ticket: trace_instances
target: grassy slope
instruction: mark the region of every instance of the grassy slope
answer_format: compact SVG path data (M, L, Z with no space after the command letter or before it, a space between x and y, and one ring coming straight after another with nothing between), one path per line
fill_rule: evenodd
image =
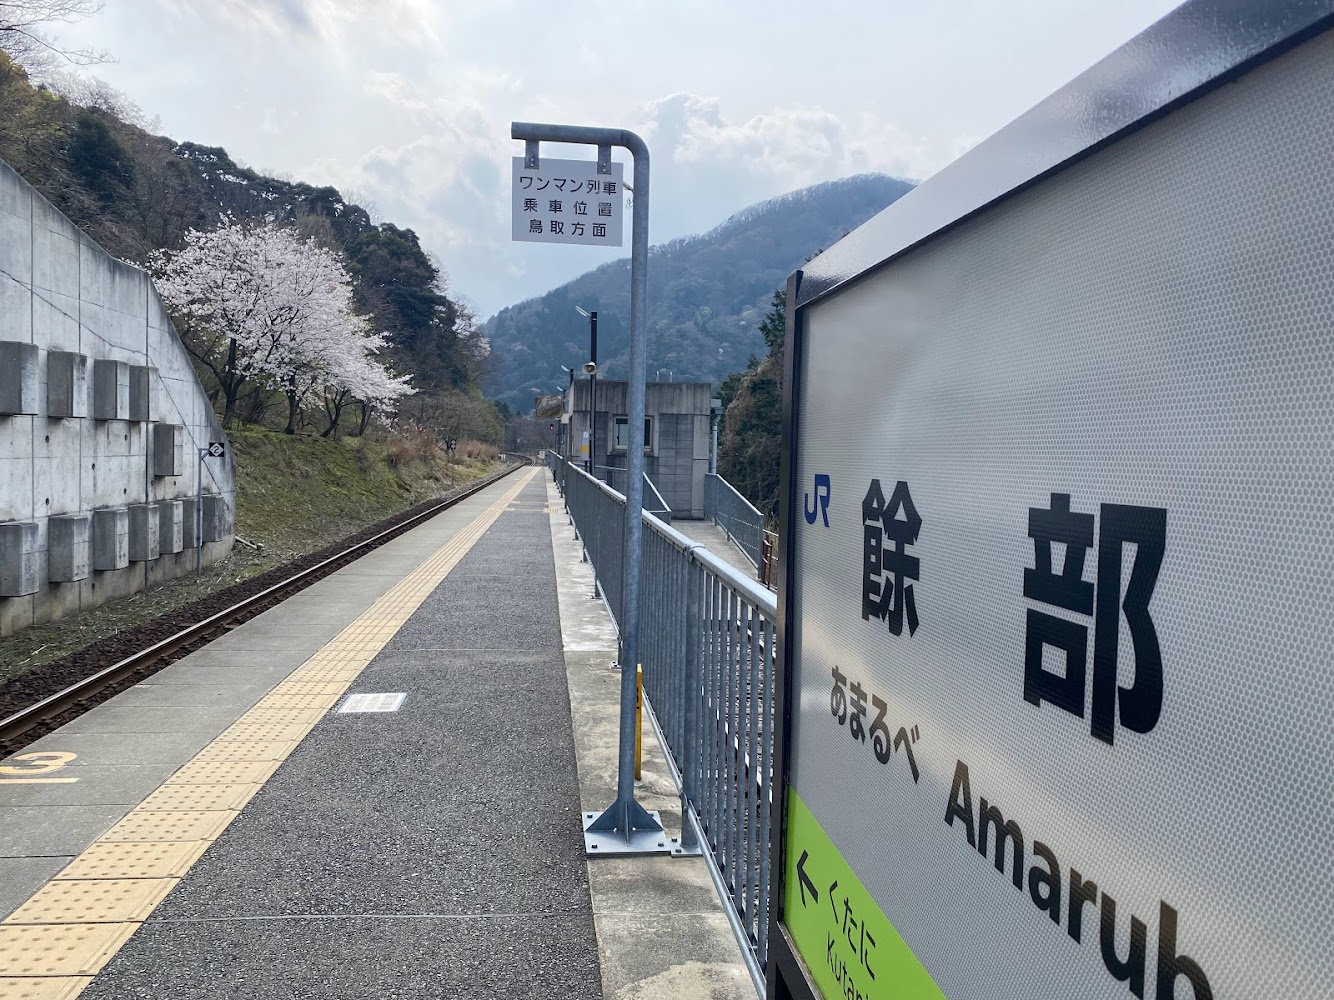
M392 449L387 442L357 438L327 439L285 435L261 430L243 430L230 433L236 461L238 488L236 531L243 539L263 545L266 555L281 560L313 549L490 472L496 463L478 458L446 464L421 453L393 460L403 449Z
M236 518L238 536L263 546L258 552L239 543L230 558L207 568L198 583L191 574L138 594L0 639L0 681L80 649L86 645L338 539L498 468L498 462L479 456L446 463L431 449L366 439L322 439L243 429L229 435L236 456L238 495Z

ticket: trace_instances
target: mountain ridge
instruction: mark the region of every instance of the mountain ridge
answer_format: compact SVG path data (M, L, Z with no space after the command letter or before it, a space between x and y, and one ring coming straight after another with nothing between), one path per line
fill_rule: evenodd
M810 186L745 207L706 232L651 246L649 274L649 379L665 368L675 380L710 381L717 386L727 374L744 368L751 355L764 355L765 345L757 329L773 293L800 264L892 203L914 187L912 182L872 172ZM575 307L599 311L599 369L612 378L624 378L628 365L629 259L625 258L599 266L547 292L502 309L487 321L483 329L500 361L486 383L489 394L523 413L530 405L531 386L550 392L565 378L560 365L576 368L588 359L588 324Z

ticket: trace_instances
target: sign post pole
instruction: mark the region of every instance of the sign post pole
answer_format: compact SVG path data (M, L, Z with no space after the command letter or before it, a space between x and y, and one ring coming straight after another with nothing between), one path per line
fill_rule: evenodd
M203 509L202 505L203 487L204 460L209 457L220 458L225 454L225 444L221 442L211 441L207 446L198 448L197 490L195 516L196 546L196 580L200 578L202 565L203 527Z
M195 513L196 553L196 580L200 578L202 566L203 520L203 512L202 507L204 460L210 450L206 447L198 447L197 489Z
M589 455L590 461L589 472L594 478L598 478L596 462L596 423L597 347L597 310L589 313L590 327L590 362L592 366L590 377L590 450Z
M621 628L621 677L617 795L614 802L585 826L586 848L598 854L671 853L672 847L657 817L637 802L634 793L635 666L639 663L640 579L642 564L645 384L647 363L647 287L649 192L649 151L642 138L628 130L514 122L511 128L511 138L527 142L523 165L526 170L539 170L539 142L556 142L597 146L597 172L601 177L612 173L611 146L627 149L633 156L633 194L628 398L626 519L624 527L623 606ZM521 231L516 218L516 236Z

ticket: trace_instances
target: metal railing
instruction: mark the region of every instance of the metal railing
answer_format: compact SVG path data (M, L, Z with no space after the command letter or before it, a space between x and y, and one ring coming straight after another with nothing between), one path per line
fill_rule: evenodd
M770 818L776 604L776 596L658 518L645 511L641 592L640 644L646 701L666 749L682 799L682 843L700 843L758 990L763 991L770 908ZM623 621L624 496L572 466L565 469L566 504L614 620Z
M758 569L762 561L762 547L764 528L764 515L719 474L709 473L705 480L705 515L725 531L728 536Z
M672 520L671 510L646 472L644 480L643 509L669 524ZM602 474L599 478L617 492L624 495L628 476L627 470L622 466L596 466L598 472Z

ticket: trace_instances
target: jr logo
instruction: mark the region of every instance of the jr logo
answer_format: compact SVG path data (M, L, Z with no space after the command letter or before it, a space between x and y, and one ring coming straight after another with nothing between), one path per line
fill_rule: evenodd
M828 511L831 494L831 481L828 474L816 474L814 478L814 497L809 492L805 496L805 516L808 524L815 524L818 515L822 517L824 526L829 528L829 520Z

